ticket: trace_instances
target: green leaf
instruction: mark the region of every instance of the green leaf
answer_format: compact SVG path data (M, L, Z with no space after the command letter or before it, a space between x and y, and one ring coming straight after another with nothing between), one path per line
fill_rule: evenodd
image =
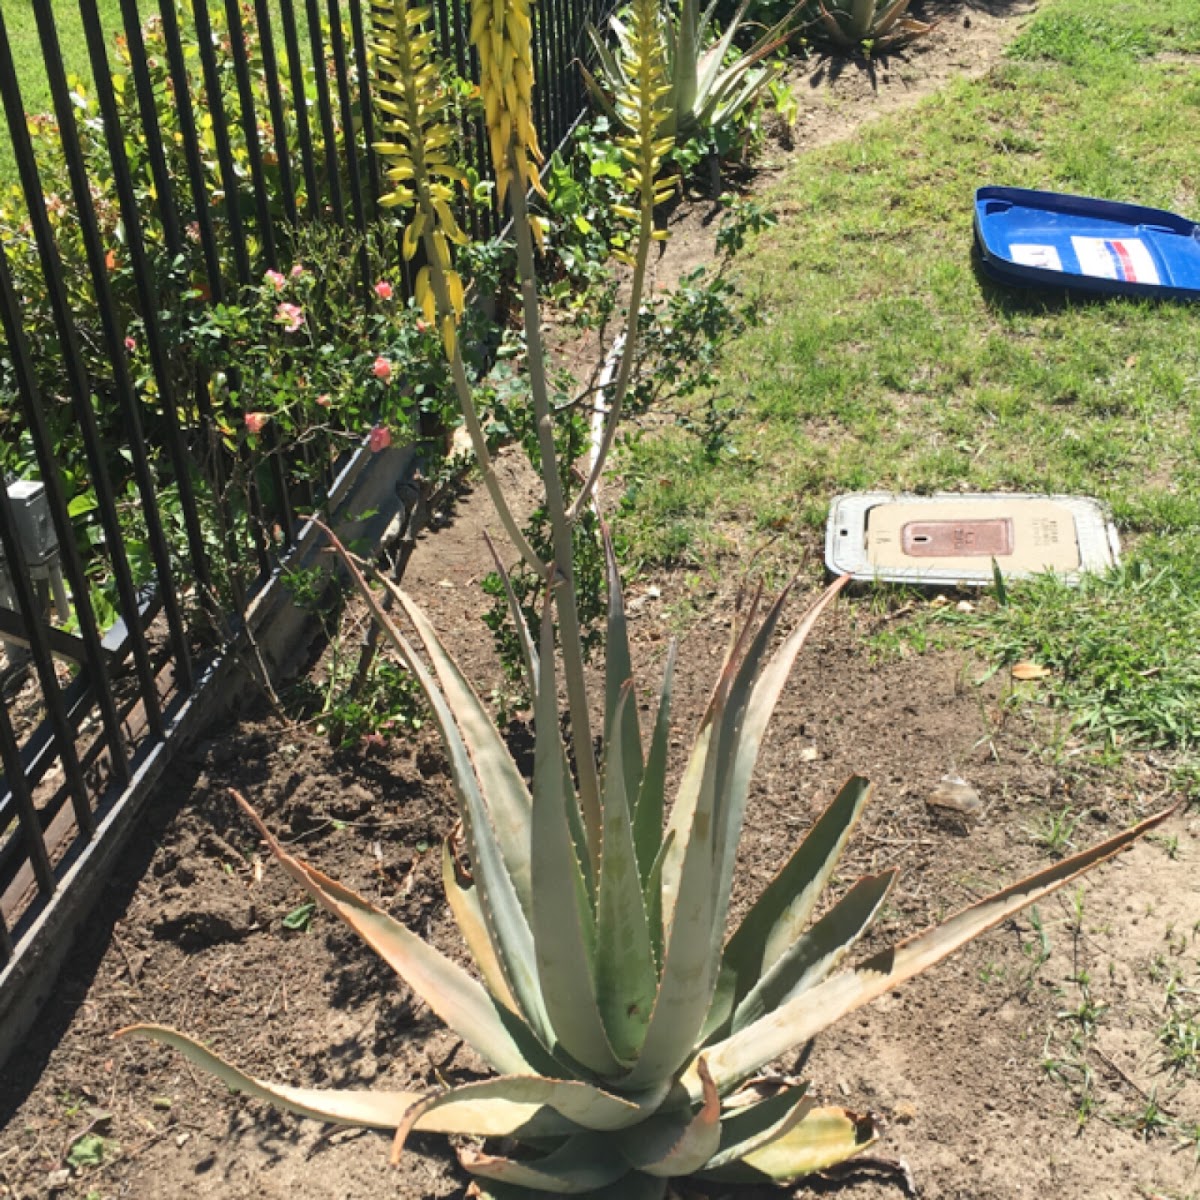
M798 655L818 619L850 580L844 575L832 583L804 615L759 675L758 665L788 595L787 589L768 613L757 636L752 641L730 692L730 709L734 714L733 732L721 735L733 742L733 761L729 775L722 774L720 803L716 832L716 869L719 892L716 910L717 924L714 928L714 950L723 937L733 874L748 791L766 729Z
M623 1069L606 1034L598 1005L593 968L595 929L567 812L568 806L576 804L559 729L552 624L548 611L542 620L541 672L535 716L535 750L531 858L536 894L545 898L533 911L533 951L540 984L554 1038L571 1057L599 1075L616 1075Z
M490 1120L492 1124L516 1121L519 1108L533 1116L549 1108L570 1124L572 1131L610 1132L623 1130L644 1120L647 1113L637 1101L615 1095L586 1082L529 1076L506 1076L457 1086L430 1098L417 1123L419 1129L438 1119L436 1114L450 1107L462 1112L503 1113L503 1119Z
M731 1097L722 1114L720 1143L717 1150L704 1167L705 1172L715 1171L740 1159L790 1130L815 1106L807 1096L807 1084L785 1085L766 1097L742 1107L729 1108L730 1102L743 1100L745 1091L756 1090L753 1084Z
M634 819L634 838L640 872L644 889L648 884L653 866L659 856L663 838L663 818L665 807L666 776L669 747L671 700L677 644L672 638L668 651L656 719L639 791Z
M509 988L503 969L492 944L474 883L462 877L452 852L449 839L443 841L442 870L443 885L451 912L488 990L496 1001L515 1013L519 1012L519 1007Z
M807 1041L850 1012L923 972L979 935L1116 854L1167 819L1176 809L1168 809L1092 848L1034 874L966 908L943 923L889 949L795 997L780 1008L706 1050L704 1055L719 1089L725 1091L776 1058ZM693 1065L681 1080L694 1100L702 1093L701 1081Z
M655 999L658 981L634 844L627 795L628 775L623 768L624 750L628 743L618 732L626 709L634 704L630 688L626 687L613 713L608 732L608 755L605 767L602 852L597 898L595 975L597 1003L616 1057L631 1063L641 1048Z
M161 1025L136 1025L118 1031L115 1037L142 1037L168 1045L234 1090L300 1116L340 1125L392 1130L398 1128L413 1107L428 1105L429 1093L305 1088L259 1080L239 1070L195 1040ZM427 1107L414 1125L420 1131L492 1137L519 1136L533 1138L569 1135L578 1129L577 1124L544 1100L552 1093L554 1081L528 1077L508 1078L509 1090L501 1095L496 1088L504 1079L486 1081L485 1085L464 1085L461 1094ZM559 1090L559 1102L570 1111L591 1112L592 1097L565 1098ZM616 1115L622 1102L613 1096L598 1103L595 1111ZM587 1089L585 1084L567 1084L571 1088ZM467 1090L473 1087L483 1089L476 1093Z
M85 1133L73 1142L66 1156L67 1163L76 1170L99 1166L114 1155L119 1148L115 1143L95 1133Z
M684 847L665 934L665 948L658 992L639 1060L628 1078L629 1087L645 1087L674 1074L693 1052L712 997L719 961L711 948L716 892L713 868L715 788L720 772L719 754L710 737L703 737L703 769L690 822L678 832L671 828L668 837L683 837ZM716 708L707 730L720 721L723 696L720 685L714 697Z
M524 1016L544 1045L550 1045L553 1037L537 980L532 933L497 837L481 787L482 776L476 774L476 766L456 719L458 715L425 665L373 593L355 562L329 528L314 521L326 534L375 620L421 687L440 731L459 799L483 916L506 978ZM430 639L425 646L451 680L463 678L416 605L387 579L383 581L411 618L415 617ZM490 721L464 680L465 693L455 684L455 691L476 734L489 742L480 727L481 720L490 726ZM528 868L528 851L517 837L512 820L504 824L512 843L510 849L525 872ZM500 786L491 793L494 808L497 794L506 794L509 817L521 802L515 802L505 784L509 772L501 770ZM500 747L515 772L505 747ZM519 787L527 795L523 779Z
M283 917L281 924L285 928L292 931L307 931L311 924L312 917L316 907L315 903L310 901L296 907Z
M619 1155L614 1154L610 1139L591 1133L572 1136L558 1149L539 1159L521 1160L489 1155L469 1149L459 1151L459 1162L469 1173L535 1191L563 1195L581 1195L614 1183L629 1173L629 1169Z
M701 1060L697 1065L704 1089L704 1103L694 1115L689 1110L653 1116L628 1130L620 1140L621 1152L633 1167L661 1179L691 1175L700 1169L717 1151L721 1137L720 1102L717 1091Z
M804 840L772 882L761 893L725 947L717 989L706 1026L706 1036L726 1028L735 1008L805 927L871 792L871 785L862 777L852 777L805 836Z
M276 840L251 807L235 792L234 797L255 825L276 859L321 905L351 927L423 999L445 1024L466 1041L499 1072L513 1074L551 1069L552 1063L525 1026L500 1006L476 980L397 921L346 888L290 855Z
M894 870L861 879L811 928L784 951L769 970L751 989L735 1012L731 1028L736 1032L822 980L837 966L869 926L896 879L897 872Z
M605 683L605 730L611 769L611 758L614 741L620 740L620 756L625 778L624 794L628 803L631 817L637 800L643 771L643 752L637 712L636 693L629 703L622 703L622 696L633 687L633 674L620 575L610 535L606 526L602 525L608 594Z
M857 1115L838 1107L808 1109L778 1137L750 1151L739 1160L703 1173L704 1177L730 1182L791 1181L841 1163L870 1146L879 1135L870 1117Z
M531 913L533 904L529 870L529 825L532 802L527 786L491 716L444 647L424 613L404 592L385 580L415 629L433 665L446 700L460 731L476 775L483 785L482 798L493 826L506 869L526 916Z
M98 501L93 491L89 490L74 497L68 503L67 509L69 518L75 518L96 510L98 506Z

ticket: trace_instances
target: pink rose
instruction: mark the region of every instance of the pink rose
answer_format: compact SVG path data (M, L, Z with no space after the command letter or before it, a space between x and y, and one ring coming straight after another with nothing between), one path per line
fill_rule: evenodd
M331 407L331 397L328 393L317 396L315 403L319 406L327 409Z
M278 305L276 311L276 321L285 326L285 331L289 333L296 332L304 323L304 316L302 308L296 304L284 302Z
M246 429L250 434L255 435L259 434L271 419L268 414L261 412L251 412L244 415L244 421Z
M390 446L392 441L390 430L385 426L377 425L371 429L368 439L368 444L371 451L376 453Z
M272 285L277 292L281 291L286 285L286 280L284 275L275 269L270 269L265 272L264 280Z
M124 345L127 352L132 353L137 349L137 341L132 336L126 336L124 340Z
M304 273L304 268L301 263L297 262L292 267L290 271L290 276L294 279L299 277Z
M374 285L374 290L376 294L381 300L388 301L393 298L393 288L389 281L381 280Z
M372 368L372 372L374 376L384 382L388 382L392 374L392 366L389 360L379 355L375 360Z

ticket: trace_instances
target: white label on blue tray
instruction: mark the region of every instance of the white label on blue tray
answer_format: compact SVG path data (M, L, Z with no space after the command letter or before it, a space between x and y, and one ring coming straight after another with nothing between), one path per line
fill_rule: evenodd
M1140 238L1109 238L1073 236L1071 241L1078 260L1081 274L1089 276L1133 283L1157 285L1160 281L1156 267L1147 247Z
M1019 244L1015 243L1010 245L1009 251L1011 259L1015 264L1035 268L1057 271L1062 271L1062 262L1057 248L1052 245L1036 244Z

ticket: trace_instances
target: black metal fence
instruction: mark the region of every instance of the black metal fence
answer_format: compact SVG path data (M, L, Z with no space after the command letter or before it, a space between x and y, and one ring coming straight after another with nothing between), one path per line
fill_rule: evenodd
M364 305L372 302L371 231L379 228L381 180L375 157L365 6L353 0L181 0L120 0L121 36L105 31L95 0L78 3L91 69L86 85L67 77L51 0L30 0L53 105L52 118L27 117L4 15L0 11L0 92L18 178L0 209L0 322L0 447L9 486L0 488L0 628L6 696L0 723L0 987L5 987L41 918L123 803L150 756L170 744L180 714L248 599L260 588L295 535L297 504L317 501L339 463L326 447L300 483L282 454L247 472L242 442L214 410L212 373L190 367L180 310L220 304L288 264L298 229L320 223L345 231ZM543 145L558 145L584 106L576 59L583 52L585 23L600 14L597 0L541 0L536 8L537 118ZM464 81L476 77L466 0L433 0L445 59ZM486 179L485 136L464 87L461 154ZM471 209L477 234L497 231L497 213Z

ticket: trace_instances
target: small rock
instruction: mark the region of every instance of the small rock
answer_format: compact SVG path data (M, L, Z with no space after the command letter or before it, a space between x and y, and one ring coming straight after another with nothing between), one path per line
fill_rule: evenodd
M55 1193L63 1191L69 1188L71 1184L71 1172L69 1168L62 1168L48 1174L46 1180L47 1188L50 1193Z
M974 819L983 813L983 803L975 788L959 776L951 774L944 776L927 797L926 803L932 807L946 809Z
M801 762L813 762L817 760L819 756L819 751L815 745L811 745L801 749L799 758Z
M896 1122L900 1124L909 1124L917 1117L917 1110L915 1105L909 1102L902 1102L897 1103L893 1111L893 1117Z

